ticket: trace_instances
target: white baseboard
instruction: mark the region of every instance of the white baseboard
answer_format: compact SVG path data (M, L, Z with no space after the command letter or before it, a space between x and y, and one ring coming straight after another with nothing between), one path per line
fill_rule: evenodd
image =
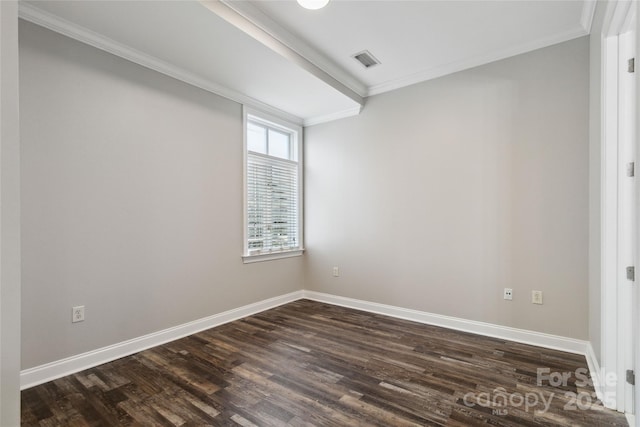
M585 351L585 355L593 383L594 388L598 399L603 402L607 407L606 403L609 401L605 397L604 380L602 377L603 372L601 368L598 360L596 356L593 348L590 342L589 342ZM615 409L614 407L609 409Z
M625 413L626 418L628 423L630 427L634 427L638 424L636 424L636 419L634 415L635 414Z
M587 341L498 325L436 314L377 303L306 290L302 292L305 298L312 300L389 316L412 321L496 338L578 354L585 355L587 350Z
M303 298L303 291L297 291L291 293L264 300L167 329L74 356L21 371L20 380L22 390L74 373L133 354L152 347L157 346L214 327L258 313Z
M590 370L595 381L600 369L590 344L586 341L458 318L344 297L312 291L301 290L237 308L171 328L74 356L21 371L20 376L22 390L108 362L208 329L304 298L316 301L365 311L436 326L558 350L585 355Z

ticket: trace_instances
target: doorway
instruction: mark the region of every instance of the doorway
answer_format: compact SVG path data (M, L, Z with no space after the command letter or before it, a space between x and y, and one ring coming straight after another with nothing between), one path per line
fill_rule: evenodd
M607 406L632 415L635 411L637 397L631 376L636 366L638 337L638 300L635 267L640 265L638 252L640 199L638 182L640 171L636 165L637 139L637 74L635 68L637 25L637 2L611 2L608 6L603 35L603 94L604 100L603 119L602 184L603 188L602 213L602 370L600 374L604 401Z

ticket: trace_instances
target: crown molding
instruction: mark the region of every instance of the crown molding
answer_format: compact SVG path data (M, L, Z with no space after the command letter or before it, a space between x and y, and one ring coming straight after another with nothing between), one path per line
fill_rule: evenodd
M630 3L623 25L621 29L621 34L626 32L635 30L635 26L636 16L637 10L638 0L635 0Z
M221 0L200 0L200 3L217 15L246 34L281 56L290 62L305 70L353 101L360 105L364 105L364 98L356 92L330 74L319 67L295 50L290 47L249 19Z
M521 54L567 41L587 35L587 31L580 24L577 28L573 29L563 33L549 37L543 38L511 48L493 51L486 54L432 68L397 79L389 81L369 87L368 96L377 95L397 89L472 68Z
M593 21L597 4L597 0L584 0L580 23L588 35L591 31Z
M292 62L305 69L358 104L354 108L305 119L277 108L244 94L228 88L179 67L56 16L26 2L19 2L19 17L23 19L176 79L228 99L272 114L298 125L309 126L360 114L367 96L380 94L468 69L569 40L589 34L597 2L593 0L584 0L579 28L551 37L541 39L512 48L492 52L474 58L453 62L369 87L364 85L328 58L283 28L261 11L247 2L226 0L201 0L202 4L229 22Z
M593 18L596 13L596 7L599 3L595 0L585 0L582 4L582 15L580 18L580 24L589 35L591 32L591 27L593 24Z
M603 33L605 37L617 36L623 32L627 23L629 22L630 16L633 12L632 7L634 3L633 1L608 1L603 24Z
M358 106L333 113L325 114L327 115L318 116L307 119L305 119L303 125L306 127L329 122L340 119L359 115L362 110L363 106Z
M300 55L313 64L327 73L362 97L366 96L368 87L354 76L330 58L320 52L314 47L282 26L249 1L218 0L249 21L275 39Z
M295 124L302 125L302 118L279 109L248 96L213 82L153 56L149 55L83 27L63 19L25 2L19 2L19 17L25 20L117 56L142 66L230 100L259 109L282 118Z

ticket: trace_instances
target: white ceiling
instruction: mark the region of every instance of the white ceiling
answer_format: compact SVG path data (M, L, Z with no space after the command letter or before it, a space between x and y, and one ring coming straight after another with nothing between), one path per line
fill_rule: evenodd
M306 10L289 1L255 1L249 2L274 20L334 61L367 87L367 95L378 93L509 56L581 36L587 33L581 21L585 2L572 0L568 1L359 1L333 0L326 8L316 11ZM381 65L366 70L350 56L367 49L380 61Z
M41 1L21 0L20 17L231 99L276 113L298 122L310 124L358 113L365 97L588 34L595 2L581 0L519 1L396 1L334 0L323 10L311 11L299 7L295 1L236 1L230 0L184 1ZM366 48L381 61L381 65L366 70L350 56Z

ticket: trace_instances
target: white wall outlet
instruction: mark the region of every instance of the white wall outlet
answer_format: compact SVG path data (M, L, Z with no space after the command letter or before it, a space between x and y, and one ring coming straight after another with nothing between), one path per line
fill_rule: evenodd
M504 288L504 299L507 300L512 300L513 295L513 291L512 288Z
M74 323L81 322L85 320L85 307L83 306L75 306L77 307L72 307L72 323Z
M543 304L543 296L542 291L534 290L532 292L532 303L535 304Z
M340 273L339 271L339 267L335 266L334 266L332 270L332 273L333 277L339 277Z

